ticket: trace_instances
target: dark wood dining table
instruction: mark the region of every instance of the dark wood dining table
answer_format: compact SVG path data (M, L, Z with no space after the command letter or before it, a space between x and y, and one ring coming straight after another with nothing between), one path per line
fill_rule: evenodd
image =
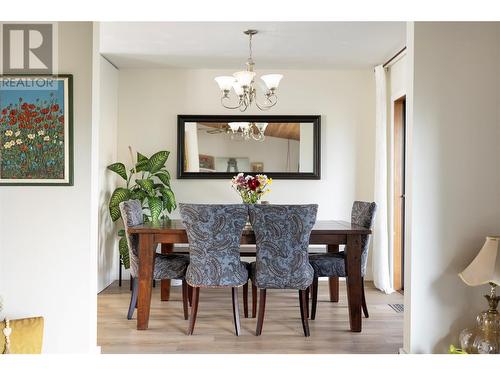
M371 230L345 221L330 220L324 221L316 221L310 236L310 244L327 245L327 252L339 252L339 245L346 245L346 255L345 260L348 277L346 281L348 301L350 329L354 332L361 332L362 326L361 313L362 291L361 258L361 236L371 234ZM147 330L149 321L152 290L152 281L155 253L158 244L162 244L162 252L172 252L175 244L187 244L188 240L185 228L180 220L170 220L157 223L150 222L129 228L128 232L138 236L139 242L139 276L137 326L137 330ZM241 244L255 244L255 236L251 226L246 226L242 234ZM330 301L338 302L338 278L329 278ZM168 300L169 288L169 281L165 280L162 284L162 300ZM242 247L242 255L246 256L252 254L245 253Z

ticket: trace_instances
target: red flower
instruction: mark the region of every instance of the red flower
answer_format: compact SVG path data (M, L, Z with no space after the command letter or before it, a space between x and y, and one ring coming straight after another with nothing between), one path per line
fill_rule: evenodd
M59 120L59 122L63 123L64 121L64 116L60 116L58 120Z
M10 116L15 116L17 114L17 110L14 109L10 111Z
M260 183L258 179L254 178L249 180L248 181L247 183L249 188L253 191L255 191L260 185Z
M11 125L11 126L16 124L17 120L13 117L14 118L11 118L10 122L9 120L9 125Z
M59 106L58 104L54 104L51 108L52 113L53 112L57 112L59 110Z
M41 113L46 114L50 111L49 110L48 108L43 108L42 110L41 108Z
M43 146L41 144L37 144L37 148L41 149L40 148Z
M36 123L40 123L42 120L42 118L41 117L37 117L35 120Z
M1 115L6 115L8 111L6 110L8 109L4 108L1 113L3 114Z
M48 124L44 124L44 128L47 129L48 129Z
M23 144L21 147L21 151L25 152L29 149L28 148L27 146Z
M30 104L29 107L30 110L34 110L35 109L35 105L34 104Z
M21 107L22 110L27 110L29 105L28 106L28 102L27 104L26 102L22 104Z

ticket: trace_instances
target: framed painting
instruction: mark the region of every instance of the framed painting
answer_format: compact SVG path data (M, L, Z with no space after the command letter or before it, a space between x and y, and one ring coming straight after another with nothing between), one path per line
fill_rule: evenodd
M41 75L5 75L0 77L0 185L73 185L73 133L72 114L73 110L72 95L73 88L72 75L45 76Z

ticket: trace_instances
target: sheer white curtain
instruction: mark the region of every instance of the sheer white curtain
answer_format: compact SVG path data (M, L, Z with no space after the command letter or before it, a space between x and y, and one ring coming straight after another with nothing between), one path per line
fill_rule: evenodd
M376 98L376 135L375 158L375 172L374 199L377 205L377 211L373 231L373 244L372 269L375 287L386 293L393 293L392 271L389 235L388 206L388 182L387 173L388 157L387 140L388 136L387 129L387 91L386 74L384 66L380 65L375 68Z

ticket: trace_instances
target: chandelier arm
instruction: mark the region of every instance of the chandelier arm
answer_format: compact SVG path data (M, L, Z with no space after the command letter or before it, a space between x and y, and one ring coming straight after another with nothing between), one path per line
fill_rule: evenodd
M241 107L241 100L240 100L238 105L236 106L231 106L227 105L224 103L224 99L230 99L226 96L222 96L221 99L221 103L223 106L224 107L228 109L237 109Z
M266 94L266 100L271 104L260 104L256 99L255 102L256 106L261 110L266 111L264 110L268 110L277 104L277 98L275 94L272 94L268 96ZM276 100L271 100L273 98Z

